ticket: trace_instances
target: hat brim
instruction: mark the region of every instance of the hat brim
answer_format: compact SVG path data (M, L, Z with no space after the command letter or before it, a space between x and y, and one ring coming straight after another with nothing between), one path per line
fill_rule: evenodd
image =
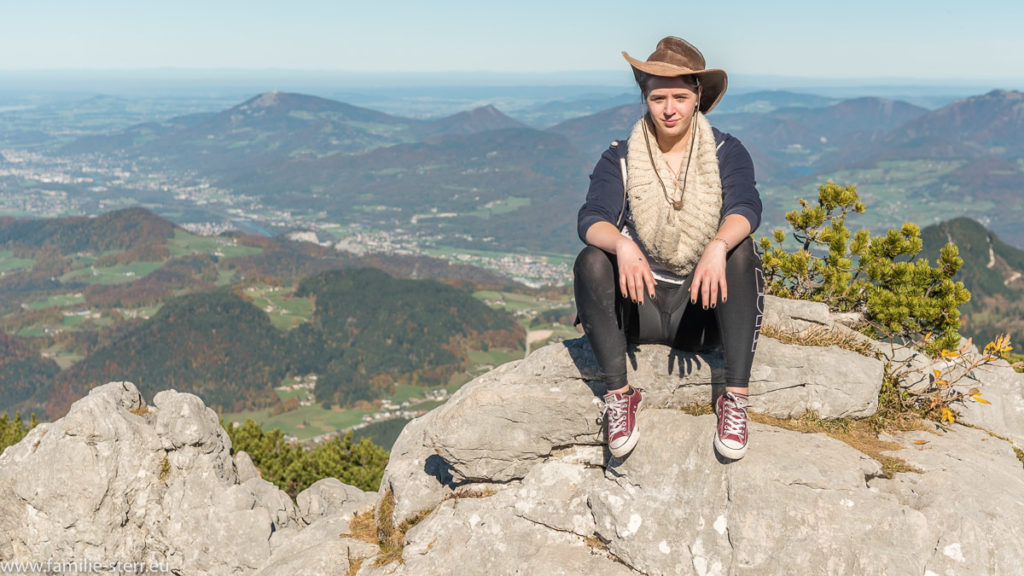
M726 72L721 69L712 69L694 70L684 67L662 62L645 62L633 58L623 50L622 54L632 67L635 78L639 85L639 76L641 72L654 76L667 77L675 77L693 75L699 77L702 89L701 93L700 112L709 113L720 101L727 89L728 81Z

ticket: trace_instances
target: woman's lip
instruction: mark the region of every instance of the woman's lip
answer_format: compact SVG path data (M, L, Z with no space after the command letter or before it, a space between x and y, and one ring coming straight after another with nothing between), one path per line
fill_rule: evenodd
M677 119L673 119L671 120L663 120L663 125L664 123L667 127L671 127L680 121Z

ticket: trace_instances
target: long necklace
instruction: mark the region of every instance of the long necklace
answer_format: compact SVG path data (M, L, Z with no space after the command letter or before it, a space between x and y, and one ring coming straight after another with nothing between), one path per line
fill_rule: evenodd
M679 200L673 198L678 188L678 175L672 172L671 167L668 168L674 177L673 185L673 192L671 196L669 194L654 159L647 128L647 121L643 122L643 133L651 165L658 177L658 181L663 191L663 194L667 202L676 210L681 210L684 196L688 173L691 163L696 133L696 118L691 118L691 132L686 167L683 173L683 186L679 193Z

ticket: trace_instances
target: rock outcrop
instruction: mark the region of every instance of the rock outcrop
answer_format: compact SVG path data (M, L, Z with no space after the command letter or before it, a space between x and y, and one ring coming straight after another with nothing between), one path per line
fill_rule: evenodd
M384 576L542 574L566 575L863 574L965 575L1018 573L1024 554L1015 543L1024 539L1024 466L1013 450L1024 446L1024 380L1004 364L967 374L965 386L977 386L993 405L969 404L961 417L976 427L959 424L885 438L913 471L885 475L879 462L836 438L753 423L750 453L740 462L723 461L712 448L714 415L690 415L711 401L722 359L645 345L632 353L630 379L647 390L638 419L643 439L628 458L613 459L602 444L600 385L590 348L582 339L541 348L524 360L499 367L464 386L445 405L408 424L395 444L379 493L367 493L328 478L300 493L295 501L263 479L244 452L234 453L214 414L196 396L162 391L148 408L132 384L114 383L95 389L58 422L41 425L0 456L0 561L87 559L97 563L123 560L152 563L188 574ZM785 345L763 336L754 366L752 387L754 410L783 417L813 412L824 418L864 417L874 411L882 376L881 361L842 349ZM847 330L823 306L769 299L764 320L778 331ZM353 538L352 518L373 508L379 524L406 530L400 560L382 561L379 546Z
M132 383L120 382L100 386L75 404L62 420L37 426L20 443L5 450L0 458L0 561L57 562L87 561L103 567L115 562L133 562L183 574L346 574L349 559L375 555L378 547L342 537L354 512L372 508L374 495L324 480L299 495L299 509L287 494L261 478L244 451L231 455L231 443L216 414L194 395L166 391L158 393L149 407Z
M409 424L397 442L378 498L394 498L395 525L433 510L407 533L402 563L360 570L360 576L432 574L926 574L1013 574L1024 561L1024 554L1011 544L1024 535L1024 467L1009 442L982 430L956 425L887 438L903 448L892 453L917 471L884 476L879 462L834 438L753 424L751 450L741 462L723 461L712 448L714 416L690 416L680 407L709 402L720 360L713 356L689 355L654 345L634 352L630 381L646 388L645 407L637 417L643 437L632 455L617 461L602 446L596 365L584 339L542 348L522 362L506 365L468 384L443 406ZM763 336L751 377L754 410L783 417L812 411L828 418L870 415L874 410L882 375L881 361L840 349L784 345ZM985 393L1005 404L997 411L986 412L991 406L970 404L964 412L1012 441L1024 432L1021 375L1002 365L981 372ZM867 340L843 327L848 318L830 315L824 305L769 299L764 321L780 331L837 330L853 340ZM465 554L485 547L493 554Z

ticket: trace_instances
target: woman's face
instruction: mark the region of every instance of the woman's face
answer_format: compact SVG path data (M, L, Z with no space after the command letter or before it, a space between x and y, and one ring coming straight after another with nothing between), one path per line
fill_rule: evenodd
M693 117L698 104L698 94L692 81L677 77L651 77L648 81L647 87L648 91L645 98L657 135L661 139L665 138L671 140L683 138L690 128Z

